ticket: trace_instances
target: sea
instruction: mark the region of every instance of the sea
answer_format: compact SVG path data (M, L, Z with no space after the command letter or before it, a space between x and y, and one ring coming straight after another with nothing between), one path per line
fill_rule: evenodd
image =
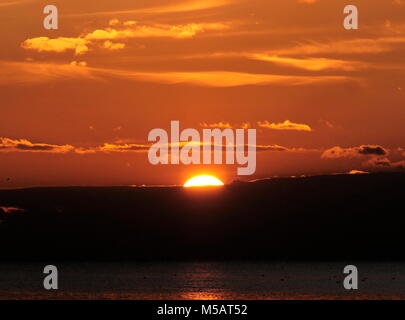
M123 299L136 300L297 300L350 300L355 299L368 300L391 299L405 299L405 263L399 262L274 262L250 262L244 261L216 262L212 261L140 262L117 261L111 262L48 262L0 262L0 300L41 299L72 300L106 299L119 300ZM346 290L343 284L346 275L343 271L346 265L355 265L358 272L358 290ZM47 265L54 265L57 269L57 290L46 290L43 283L46 276L43 269Z

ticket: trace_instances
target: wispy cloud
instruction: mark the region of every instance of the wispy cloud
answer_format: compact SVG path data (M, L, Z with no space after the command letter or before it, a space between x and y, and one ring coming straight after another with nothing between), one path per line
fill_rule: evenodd
M313 130L312 129L309 125L296 123L286 120L284 122L280 123L270 123L270 122L266 120L267 121L261 121L257 122L258 126L264 128L276 130L284 130L305 131L310 132Z
M163 84L190 84L199 86L214 87L231 87L261 85L288 85L293 86L323 84L342 82L359 82L356 78L344 76L296 76L269 74L262 74L235 72L219 71L197 72L142 72L134 70L111 69L90 67L85 64L52 64L28 62L0 62L2 69L0 76L0 84L23 83L38 83L60 79L75 79L106 80L116 78L125 79L129 81L151 82Z
M97 148L93 149L94 151L107 152L138 152L147 151L151 146L152 145L144 144L132 144L128 143L124 144L104 143L104 145L100 147L95 147Z
M219 71L197 72L164 72L162 73L140 72L121 70L100 70L100 72L113 76L130 79L167 84L178 84L182 83L212 87L232 87L258 85L268 85L272 84L283 85L293 85L291 86L341 82L356 81L356 79L344 76L293 76L285 75L261 74L234 72Z
M242 147L246 150L255 150L258 152L262 152L266 151L273 152L296 152L300 153L305 152L320 152L316 149L308 149L297 147L287 147L274 144L272 145L250 145L246 144L242 145L230 144L220 144L212 142L210 143L196 141L192 141L186 142L182 141L177 143L169 143L162 146L169 149L174 146L178 147L182 147L186 145L192 145L200 147L209 146L215 150L220 150L224 152L228 152L227 148L238 148ZM147 152L152 145L138 144L125 144L105 143L102 147L98 147L94 149L88 149L90 154L90 150L93 150L93 152L103 152L107 153L118 152Z
M161 37L176 38L190 38L201 32L216 30L224 30L230 27L228 25L221 23L194 23L182 25L167 25L163 24L155 25L141 25L137 23L134 24L125 28L119 29L112 28L98 29L83 36L84 39L89 40L123 39L140 38L157 38Z
M0 2L0 7L6 7L19 5L31 2L34 0L17 0L15 1L6 1Z
M111 42L111 40L121 39L120 40L139 38L173 38L178 39L191 38L200 33L210 31L229 29L229 25L222 23L194 23L182 25L172 25L162 24L150 25L140 24L134 21L127 21L122 23L117 19L112 19L109 24L118 27L109 27L102 29L97 29L88 33L75 37L65 37L51 38L43 36L27 39L21 45L22 49L33 50L40 52L55 52L59 53L71 50L77 55L86 53L90 50L90 46L95 44L99 41L105 41L101 47L107 49L121 49L125 47L125 44Z
M311 4L317 2L317 0L298 0L298 3L302 3Z
M394 50L396 44L405 43L405 37L382 37L378 38L362 38L347 40L339 40L327 42L320 42L314 41L307 43L302 43L294 47L272 50L269 54L277 56L305 55L324 54L352 54L375 53L385 52Z
M24 139L19 139L15 140L8 138L0 138L0 152L41 152L64 153L74 151L74 147L70 145L58 145L42 143L33 143L28 140Z
M228 122L221 122L209 124L209 123L204 122L199 124L201 125L199 126L206 128L232 128L232 125Z
M187 1L183 1L168 5L142 8L130 9L117 10L105 11L82 13L69 14L66 16L99 16L114 15L137 14L162 14L167 13L196 11L221 7L232 3L233 0L189 0Z
M0 61L0 68L2 71L0 74L0 85L3 85L18 84L16 85L42 83L52 81L68 79L87 79L100 80L96 75L91 73L88 68L85 67L85 63L75 61L69 64L54 64L46 63L24 62L16 62Z
M140 144L126 143L122 144L110 143L105 143L100 146L85 147L81 146L75 146L68 144L60 145L45 143L34 143L27 139L12 139L2 137L4 138L0 138L0 152L29 152L52 153L56 153L61 154L68 153L89 154L99 152L107 153L112 152L129 152L146 151L150 148L151 144Z
M15 152L29 152L65 154L68 153L74 153L82 155L98 153L104 153L147 152L153 144L151 143L136 143L119 141L115 142L107 142L100 145L90 146L76 146L68 144L62 145L58 145L46 143L34 143L27 139L20 139L0 138L0 152L8 153ZM254 149L259 152L267 151L284 152L321 152L317 149L308 149L300 147L289 147L273 144L252 145L244 144L243 148L251 150ZM202 147L208 145L215 149L219 150L226 151L228 147L240 147L243 145L229 144L219 144L212 141L209 143L197 141L183 141L175 143L166 143L167 148L174 146L180 147L191 144Z
M318 71L330 69L334 69L348 71L352 71L360 68L366 66L366 64L360 62L339 60L335 59L323 58L312 58L300 59L268 55L264 54L252 54L251 59L269 62L298 68L306 70L314 71Z

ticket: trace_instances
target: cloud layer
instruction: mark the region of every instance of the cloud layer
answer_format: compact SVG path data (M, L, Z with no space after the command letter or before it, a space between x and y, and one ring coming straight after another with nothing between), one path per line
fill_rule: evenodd
M151 143L122 143L118 142L114 143L105 143L99 146L86 147L69 145L59 145L44 143L34 143L26 139L20 139L0 138L0 152L28 152L51 153L63 154L66 153L89 154L97 153L132 152L147 152L153 144ZM277 145L244 145L244 148L253 148L255 147L258 152L263 151L274 151L297 152L317 152L320 150L314 150L302 148L288 147ZM241 147L236 145L231 145L217 144L213 142L209 144L214 148L220 149L226 151L226 146ZM177 146L181 147L190 143L190 142L171 143L167 144L168 149L172 146ZM191 142L191 143L202 147L207 144L200 142Z
M97 42L109 40L99 47L106 49L123 49L126 44L115 44L110 40L121 40L151 38L171 38L180 39L191 38L200 33L208 31L215 31L225 30L230 27L223 23L193 23L181 25L155 24L150 25L140 24L135 21L126 21L121 23L118 19L110 20L110 25L115 26L95 30L77 37L65 37L51 38L43 36L27 39L20 46L27 50L34 50L38 52L53 52L60 53L72 50L76 56L89 52L91 46L97 46Z
M387 150L381 146L375 145L362 145L358 147L343 148L338 146L325 150L322 155L322 158L328 158L332 159L343 158L352 158L366 156L381 156L389 154Z
M163 84L189 84L208 87L220 87L259 86L270 85L297 86L347 82L357 83L356 79L344 76L295 76L272 74L266 74L235 72L216 71L200 72L146 72L134 70L113 69L89 67L85 67L88 63L80 64L76 63L70 64L59 64L24 62L0 62L3 72L0 76L0 84L27 83L27 82L38 83L63 79L105 80L117 78L133 81L147 82L151 82Z
M44 152L61 153L65 153L73 151L74 147L70 145L57 145L42 143L33 143L28 140L24 139L19 139L15 140L7 138L0 138L0 152Z

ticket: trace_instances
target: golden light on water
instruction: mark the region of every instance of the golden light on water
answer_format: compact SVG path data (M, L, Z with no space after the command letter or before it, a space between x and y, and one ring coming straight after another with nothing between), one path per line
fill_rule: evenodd
M184 187L196 187L215 186L223 186L224 184L222 181L217 178L213 176L207 175L200 175L192 178L187 181L184 185Z

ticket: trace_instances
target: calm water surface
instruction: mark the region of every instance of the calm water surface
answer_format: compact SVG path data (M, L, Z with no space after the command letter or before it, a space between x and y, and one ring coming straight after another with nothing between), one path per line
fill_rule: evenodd
M343 269L347 263L284 263L250 262L154 262L147 263L131 262L113 262L103 263L85 262L69 263L63 262L55 263L59 270L59 290L50 292L43 289L42 282L45 275L42 274L43 267L49 263L6 263L2 262L0 266L0 299L405 299L405 263L355 263L359 270L359 291L348 291L343 288L342 282L344 278Z

